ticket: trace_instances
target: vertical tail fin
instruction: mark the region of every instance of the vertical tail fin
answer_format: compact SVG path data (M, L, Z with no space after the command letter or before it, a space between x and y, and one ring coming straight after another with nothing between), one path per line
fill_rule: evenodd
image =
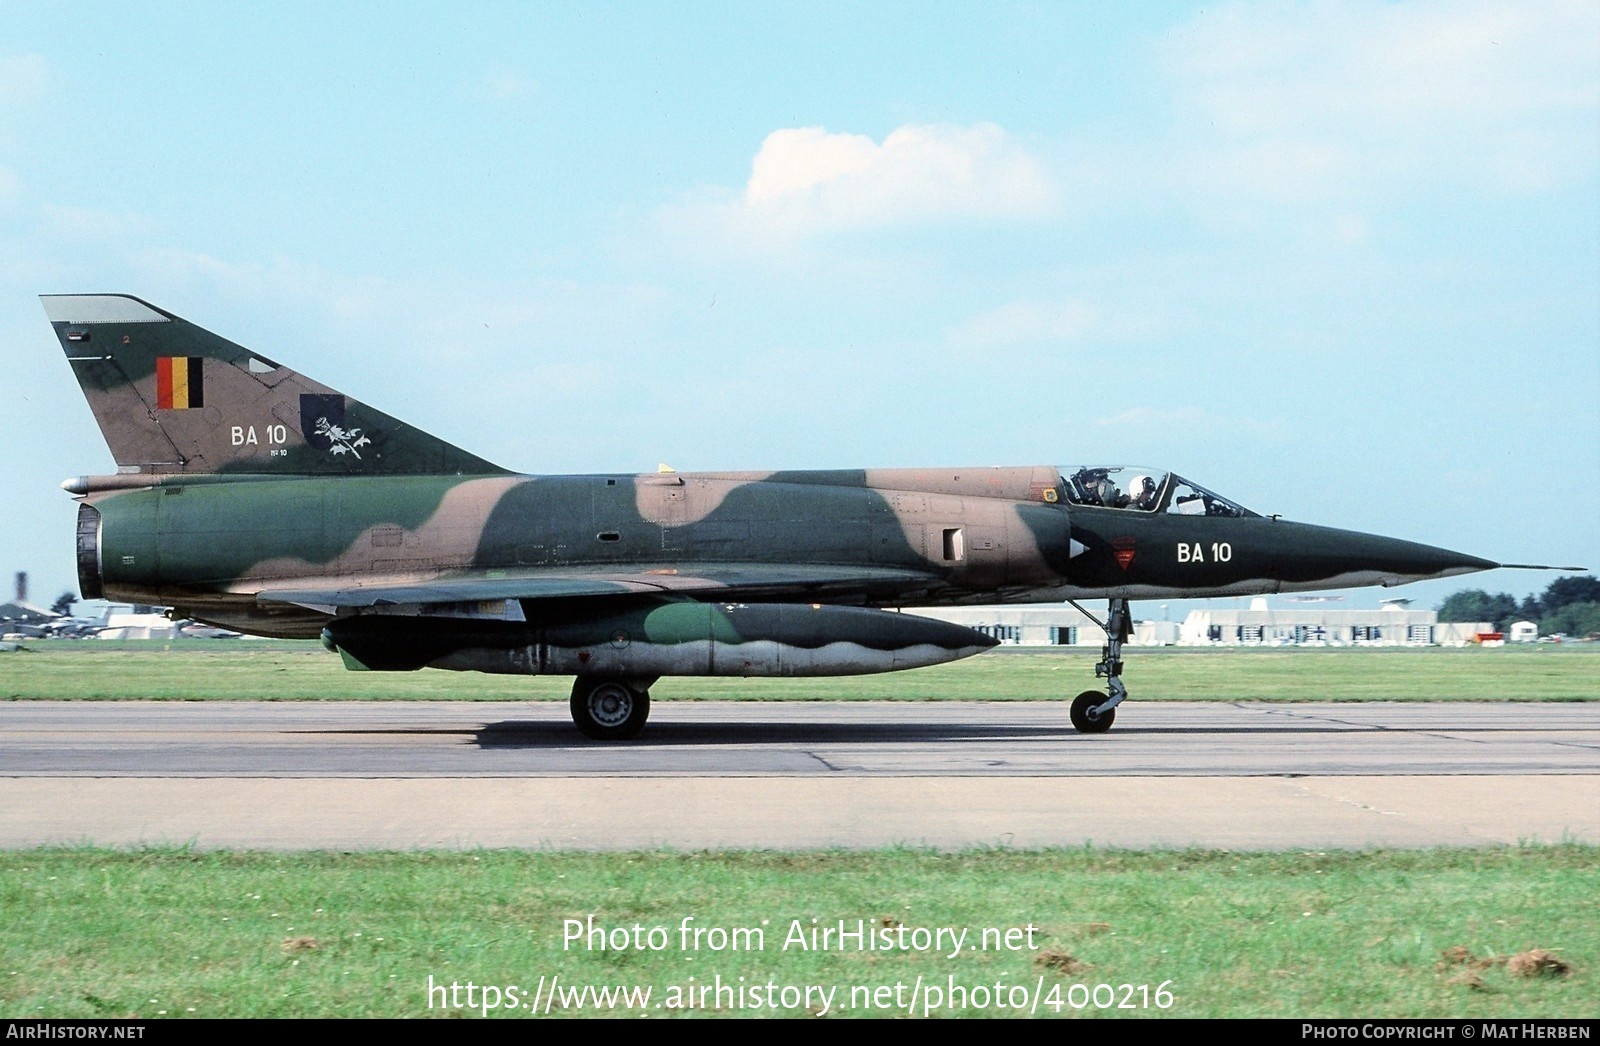
M503 474L503 469L130 295L41 295L43 305L121 472L163 474L388 475Z

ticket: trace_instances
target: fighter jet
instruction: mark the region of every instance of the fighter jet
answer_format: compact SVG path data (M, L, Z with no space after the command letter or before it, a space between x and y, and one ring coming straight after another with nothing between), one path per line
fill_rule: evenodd
M1131 600L1245 595L1394 585L1485 570L1500 564L1429 545L1266 517L1168 470L1112 466L1047 466L542 476L513 473L132 296L43 295L44 308L116 461L116 474L73 478L62 486L78 500L77 561L82 597L171 606L173 615L264 637L318 637L353 670L436 669L573 676L571 715L584 735L605 741L635 737L647 721L650 686L661 676L819 676L887 672L960 659L994 646L994 638L958 625L893 611L902 607L1107 600L1106 639L1095 672L1106 688L1083 691L1071 704L1072 723L1087 734L1109 730L1127 691L1121 679Z

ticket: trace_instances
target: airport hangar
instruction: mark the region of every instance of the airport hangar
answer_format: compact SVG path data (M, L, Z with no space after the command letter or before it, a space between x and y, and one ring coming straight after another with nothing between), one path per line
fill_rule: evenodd
M1437 611L1404 609L1390 605L1376 610L1308 608L1266 609L1264 600L1256 598L1249 609L1195 609L1181 621L1143 620L1136 622L1129 646L1308 646L1333 647L1414 646L1466 646L1494 633L1491 622L1439 622ZM1068 605L1030 605L950 608L909 608L905 611L969 627L998 639L1002 645L1099 647L1106 639L1098 621Z

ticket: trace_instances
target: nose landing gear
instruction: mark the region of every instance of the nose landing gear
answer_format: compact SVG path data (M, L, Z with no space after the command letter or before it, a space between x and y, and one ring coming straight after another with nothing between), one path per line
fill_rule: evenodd
M1095 667L1096 678L1107 678L1108 694L1093 690L1083 692L1073 700L1069 716L1075 728L1081 733L1102 733L1110 730L1115 718L1115 708L1127 697L1127 690L1120 678L1123 666L1121 655L1122 644L1132 634L1128 599L1112 598L1109 602L1109 612L1105 622L1101 622L1076 602L1071 600L1072 605L1102 627L1108 638L1102 649L1102 657Z

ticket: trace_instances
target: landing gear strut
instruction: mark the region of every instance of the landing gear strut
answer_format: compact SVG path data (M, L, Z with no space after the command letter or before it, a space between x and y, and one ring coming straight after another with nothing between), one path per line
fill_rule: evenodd
M1127 697L1127 691L1120 678L1123 666L1121 655L1122 644L1132 634L1128 599L1112 598L1109 602L1109 610L1106 622L1100 622L1073 600L1072 605L1102 627L1108 638L1102 649L1102 657L1095 667L1096 678L1107 678L1109 695L1093 690L1085 691L1074 699L1070 711L1072 723L1080 733L1102 733L1110 730L1115 718L1115 708Z
M571 698L571 712L575 725L586 736L594 740L626 740L638 736L648 718L650 703L648 687L651 680L622 680L579 676L574 682Z

